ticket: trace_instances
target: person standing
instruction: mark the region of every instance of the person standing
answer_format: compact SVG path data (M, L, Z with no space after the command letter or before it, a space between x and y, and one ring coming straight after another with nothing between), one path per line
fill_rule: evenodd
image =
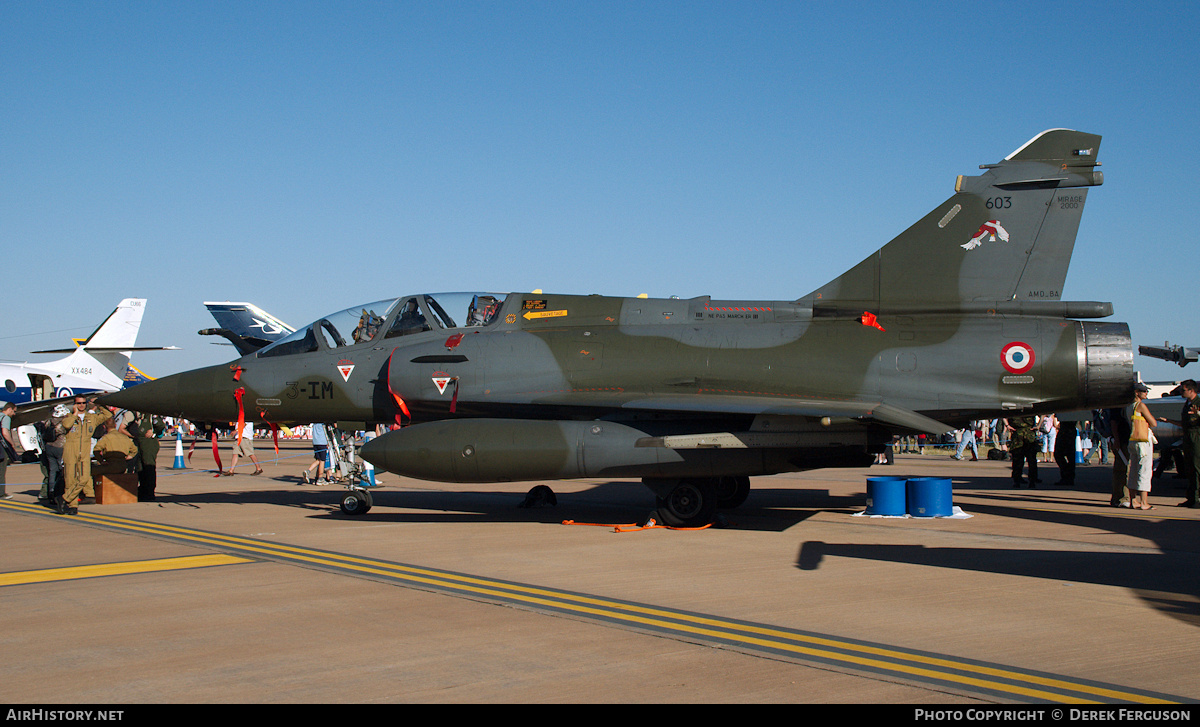
M991 421L990 425L992 446L994 450L1003 451L1007 451L1007 447L1006 442L1002 440L1006 435L1006 431L1004 425L1003 419L998 418Z
M1186 400L1179 421L1164 420L1181 427L1183 431L1182 444L1184 459L1191 467L1188 475L1187 494L1185 501L1178 506L1200 509L1200 399L1198 395L1200 387L1194 380L1189 379L1182 382L1179 387L1182 395Z
M1055 436L1054 460L1060 470L1060 478L1056 485L1072 488L1075 484L1076 464L1075 459L1076 453L1077 426L1075 420L1065 421L1055 417L1057 432Z
M163 434L166 428L162 418L157 416L143 413L135 420L134 430L137 435L136 441L140 460L140 468L138 472L138 502L156 502L156 462L160 449L159 437Z
M52 506L56 499L64 490L63 461L63 450L65 443L65 431L61 425L66 415L70 413L70 408L63 403L55 406L49 418L43 422L43 450L42 457L45 462L47 473L46 480L39 495L39 505Z
M1146 510L1153 509L1148 500L1153 468L1153 448L1154 438L1151 430L1156 427L1156 421L1144 401L1149 392L1149 387L1138 381L1135 385L1135 401L1131 418L1132 427L1128 447L1129 459L1127 487L1129 491L1129 508Z
M1039 463L1043 461L1047 463L1053 461L1054 442L1055 428L1053 415L1045 415L1038 419L1037 429L1039 444L1041 452L1038 456Z
M239 456L246 456L252 461L255 467L255 471L250 474L255 475L260 475L264 471L254 452L253 437L253 428L254 426L252 422L245 422L241 433L240 442L235 442L233 449L232 458L229 470L222 474L229 476L233 475Z
M94 500L95 494L91 473L92 437L98 426L112 418L112 413L105 406L93 411L88 411L89 402L84 396L77 396L74 400L73 411L63 419L62 426L67 432L64 447L65 492L58 500L56 509L61 514L77 514L77 507L81 493L87 498Z
M1093 436L1093 449L1099 449L1099 457L1098 464L1103 465L1108 465L1111 430L1102 410L1093 410L1092 430Z
M314 456L314 460L302 474L304 482L309 485L315 483L310 474L315 468L316 474L315 484L320 485L329 484L325 478L325 464L327 456L328 439L324 423L312 423L311 428L311 433Z
M1034 488L1038 482L1037 473L1037 462L1039 449L1037 431L1038 422L1036 416L1022 416L1005 420L1006 431L1009 435L1009 449L1012 460L1012 478L1014 487L1019 487L1023 480L1022 475L1023 465L1028 464L1029 487Z
M976 422L970 422L967 427L961 431L961 437L956 449L953 459L962 460L966 447L970 447L972 454L971 461L978 461L978 452L976 438Z
M1 402L0 407L0 436L3 440L0 444L0 499L11 500L13 495L7 493L6 484L6 472L8 464L16 462L14 441L11 429L11 416L16 412L16 405L10 402Z
M1105 425L1109 433L1110 449L1113 455L1112 486L1110 505L1114 507L1119 507L1124 496L1128 470L1128 457L1127 450L1131 426L1128 414L1125 407L1117 407L1104 410Z

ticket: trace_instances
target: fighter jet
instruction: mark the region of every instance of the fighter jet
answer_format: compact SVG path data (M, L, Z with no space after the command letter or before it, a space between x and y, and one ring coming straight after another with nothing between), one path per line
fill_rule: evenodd
M265 348L230 363L170 376L104 398L107 403L202 421L355 422L400 425L362 447L363 458L390 472L432 481L487 482L605 477L640 478L657 496L661 521L676 527L710 523L717 508L735 507L746 498L751 476L836 466L866 467L896 434L941 433L975 419L1122 405L1133 398L1132 346L1127 324L1091 321L1113 314L1111 303L1060 300L1088 188L1102 184L1097 158L1100 136L1057 128L1039 134L977 176L958 176L954 195L842 276L795 300L652 299L545 293L408 294L332 313ZM342 510L363 511L371 503L350 492Z

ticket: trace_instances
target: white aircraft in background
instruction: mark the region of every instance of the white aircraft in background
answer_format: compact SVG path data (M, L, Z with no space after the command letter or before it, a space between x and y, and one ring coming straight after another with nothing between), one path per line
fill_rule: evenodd
M115 391L126 387L132 351L157 350L172 350L176 347L135 347L136 340L145 308L146 299L129 298L122 301L101 325L77 348L36 351L32 353L68 353L66 357L53 361L34 363L0 363L0 380L3 384L0 399L17 404L17 412L13 419L13 427L43 418L55 404L79 394ZM131 384L145 379L133 377Z

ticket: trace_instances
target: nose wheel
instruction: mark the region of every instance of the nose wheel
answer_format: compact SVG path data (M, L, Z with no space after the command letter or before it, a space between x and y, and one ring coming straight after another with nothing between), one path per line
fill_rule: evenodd
M358 516L364 514L371 509L373 503L372 498L369 492L365 490L355 488L347 491L343 496L340 503L340 509L344 514L352 516Z

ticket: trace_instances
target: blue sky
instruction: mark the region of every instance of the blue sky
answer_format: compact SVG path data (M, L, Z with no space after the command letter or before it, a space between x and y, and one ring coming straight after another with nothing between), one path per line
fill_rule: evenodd
M183 351L135 354L134 363L152 377L231 359L233 351L195 333L212 325L204 300L251 300L295 326L355 304L418 291L543 289L557 292L788 300L806 294L849 268L952 194L955 177L1002 158L1043 129L1065 127L1100 134L1105 184L1090 193L1063 298L1112 301L1138 343L1200 345L1192 285L1200 72L1200 3L489 2L9 2L0 8L0 237L5 255L0 360L43 360L27 353L88 334L124 296L149 298L139 344L181 346ZM1147 380L1200 376L1200 370L1134 356Z

